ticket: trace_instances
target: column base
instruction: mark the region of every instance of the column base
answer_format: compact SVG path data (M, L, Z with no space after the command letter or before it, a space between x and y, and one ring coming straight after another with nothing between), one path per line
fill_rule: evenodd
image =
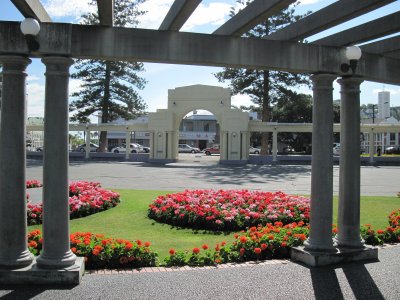
M24 268L20 269L0 269L0 276L2 284L32 284L36 285L49 284L76 285L80 284L82 278L85 270L84 261L84 257L78 257L75 262L75 264L67 268L53 269L43 269L38 267L35 260L28 266Z
M334 241L337 246L337 247L341 248L356 249L362 249L365 247L365 243L361 236L357 237L352 237L348 239L345 240L340 238L340 232L339 234L335 236Z
M44 253L38 256L36 260L38 268L47 269L60 269L67 268L74 265L77 258L70 250L62 257L53 258L55 257L49 257Z
M14 269L22 268L28 266L33 262L34 258L33 254L28 250L23 251L19 256L10 258L0 258L0 268L9 269Z
M333 241L332 243L331 241L332 245L321 245L313 242L312 240L308 239L304 242L304 247L305 251L313 252L317 252L336 253L337 251L337 250L333 245Z
M337 248L337 252L333 253L320 252L310 251L305 250L304 247L295 247L291 249L291 259L305 264L306 265L312 267L319 267L333 265L341 263L347 263L357 261L366 261L364 260L378 261L378 248L368 246L361 249Z

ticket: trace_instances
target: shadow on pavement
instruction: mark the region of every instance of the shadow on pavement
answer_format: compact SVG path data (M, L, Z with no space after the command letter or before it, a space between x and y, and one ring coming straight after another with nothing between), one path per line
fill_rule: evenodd
M353 293L357 300L372 299L377 300L381 300L385 299L368 271L364 264L360 263L350 263L350 264L333 267L314 268L310 268L312 284L314 291L315 299L320 300L332 299L336 300L345 299L344 295L343 295L335 269L342 269Z

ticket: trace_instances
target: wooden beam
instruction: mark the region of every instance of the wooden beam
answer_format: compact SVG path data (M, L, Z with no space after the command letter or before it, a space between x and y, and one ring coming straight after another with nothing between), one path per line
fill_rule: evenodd
M362 51L365 52L378 54L382 54L393 51L400 50L400 36L397 36L367 44L361 46Z
M312 42L312 43L320 45L339 46L345 46L354 44L361 43L389 35L400 31L400 12L396 12L386 16L363 24L340 32Z
M310 15L268 36L267 39L276 40L286 40L297 41L318 33L354 18L388 4L396 0L341 0L321 9Z
M51 55L58 55L84 59L94 59L135 61L178 64L258 69L267 69L291 72L312 73L331 73L339 76L346 75L341 72L340 66L344 61L341 47L334 47L283 41L276 41L184 32L164 31L133 28L111 27L57 23L43 23L42 28L37 38L41 48L34 54L40 57ZM367 80L397 84L400 84L400 60L392 59L374 54L364 53L358 65L355 76L360 76ZM27 47L25 38L19 28L19 22L0 22L0 55L8 55L12 53L16 55L32 56Z
M97 0L98 12L100 23L101 25L106 26L113 26L114 24L114 0Z
M200 4L201 0L175 0L170 9L159 28L159 30L164 30L179 31L192 14L199 4Z
M220 27L212 33L218 35L226 35L241 36L242 34L247 32L263 21L265 21L268 17L273 15L288 7L292 3L297 0L254 0L243 9L239 11L239 12Z
M39 0L11 0L11 1L14 5L20 12L25 18L33 18L41 22L52 22L52 20Z

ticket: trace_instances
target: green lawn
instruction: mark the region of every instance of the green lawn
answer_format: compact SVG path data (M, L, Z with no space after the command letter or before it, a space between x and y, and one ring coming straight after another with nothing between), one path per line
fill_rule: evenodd
M185 250L200 246L205 243L214 246L217 242L233 240L233 234L215 234L211 232L197 231L189 229L174 228L169 225L157 223L151 219L147 218L147 210L149 203L159 195L169 193L165 191L123 190L117 190L121 195L122 202L116 207L107 211L95 214L84 218L71 220L71 232L84 232L89 231L95 233L102 233L109 237L129 239L132 240L140 239L144 241L150 241L154 250L159 253L161 258L167 256L170 248L178 250ZM391 211L400 207L400 198L396 197L373 197L362 197L361 202L361 224L371 223L375 228L385 228L388 224L387 217ZM337 198L334 199L334 221L336 224L337 206ZM28 231L41 227L39 226L29 226Z

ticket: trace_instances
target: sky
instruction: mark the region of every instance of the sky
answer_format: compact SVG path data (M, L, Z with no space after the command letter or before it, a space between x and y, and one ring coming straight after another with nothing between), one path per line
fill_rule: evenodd
M139 92L147 106L147 111L152 112L162 108L167 108L168 89L197 84L210 85L228 87L229 82L220 83L213 74L223 70L222 68L197 66L144 63L145 72L139 74L147 80L146 87ZM211 33L229 19L229 13L232 6L239 7L235 0L203 0L181 30L182 31L204 33ZM44 101L45 80L44 76L45 68L39 59L34 59L27 69L28 117L43 117ZM92 11L97 8L88 4L91 0L41 0L43 4L54 22L79 23L82 14ZM174 0L148 0L140 7L147 12L140 20L139 28L158 29ZM372 12L308 38L310 42L317 39L349 28L400 10L400 0ZM391 106L400 106L400 86L369 82L364 82L361 86L361 104L378 103L378 92L384 89L391 92ZM22 21L23 17L9 0L0 0L0 20L15 21ZM300 5L296 7L296 12L300 14L310 11L315 11L335 2L334 0L302 0ZM251 104L247 95L237 95L232 97L232 104L238 106ZM70 80L70 93L79 90L80 84L79 80ZM340 99L339 86L335 81L334 86L334 99ZM307 87L301 87L296 90L303 93L312 94L311 90Z

